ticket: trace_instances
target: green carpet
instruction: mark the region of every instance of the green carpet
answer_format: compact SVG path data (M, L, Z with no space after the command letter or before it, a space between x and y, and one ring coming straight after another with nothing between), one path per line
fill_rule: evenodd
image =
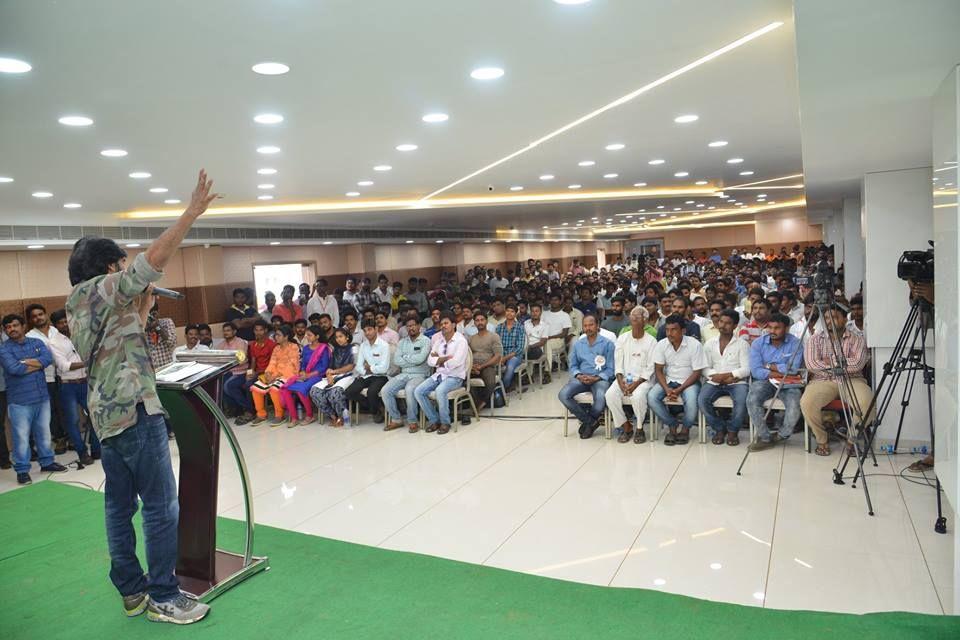
M566 582L413 554L378 549L261 526L257 528L256 552L270 555L271 568L214 600L209 618L181 633L195 639L398 638L497 638L631 638L778 639L832 637L950 639L960 639L960 618L900 613L856 615L781 611L717 603L643 589L614 589ZM45 482L0 496L0 637L19 640L40 639L100 640L152 638L178 633L173 627L123 617L118 596L109 581L101 494L52 482ZM235 520L220 520L220 546L238 550L243 530Z

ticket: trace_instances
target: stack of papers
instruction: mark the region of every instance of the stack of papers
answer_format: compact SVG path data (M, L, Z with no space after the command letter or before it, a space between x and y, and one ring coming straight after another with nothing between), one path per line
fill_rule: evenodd
M175 362L163 368L156 372L156 380L162 382L175 382L187 379L197 375L211 371L217 367L197 362Z

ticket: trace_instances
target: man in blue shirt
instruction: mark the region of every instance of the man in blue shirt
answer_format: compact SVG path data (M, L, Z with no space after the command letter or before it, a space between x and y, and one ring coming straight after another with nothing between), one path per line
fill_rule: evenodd
M767 325L769 331L752 342L749 361L753 380L747 398L747 410L757 434L757 440L749 446L750 451L761 451L770 448L779 441L788 439L801 415L800 402L802 391L802 380L798 372L803 366L803 350L799 339L788 332L791 322L788 316L777 313L772 316ZM763 404L775 396L783 402L785 409L782 414L778 411L775 418L777 433L771 435L766 423L766 410Z
M13 441L13 461L19 484L30 484L30 436L33 436L37 449L39 463L43 472L65 472L66 468L56 462L51 448L50 423L50 406L44 369L53 363L52 353L40 339L25 337L25 321L20 315L10 314L2 319L3 328L9 339L0 346L0 359L7 387L8 414L11 422Z
M585 315L583 322L585 339L573 341L569 362L570 381L561 389L558 395L560 401L580 422L579 434L581 439L589 439L598 427L599 419L605 408L605 394L614 377L615 367L615 346L613 342L599 335L597 318L593 315ZM578 394L587 392L592 393L593 401L589 409L577 403L574 398Z

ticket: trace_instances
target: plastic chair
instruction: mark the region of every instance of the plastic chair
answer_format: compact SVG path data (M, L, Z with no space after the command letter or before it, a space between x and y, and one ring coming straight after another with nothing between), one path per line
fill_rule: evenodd
M713 403L714 408L733 409L733 400L728 394L717 398ZM700 431L700 442L705 444L708 426L707 424L705 415L701 412L699 413Z
M588 405L592 406L593 402L593 394L589 392L582 392L574 396L574 400L577 404ZM612 436L611 420L605 407L603 416L605 435L606 439L610 439ZM569 409L564 405L563 437L568 437L568 426L570 415Z
M468 402L477 420L480 416L469 390L469 376L463 382L462 386L451 391L448 395L448 401L453 402L453 410L452 419L454 432L458 431L459 422L458 418L459 406L465 399ZM467 353L466 366L467 376L472 368L473 360L472 351L468 348ZM429 394L429 400L436 401L436 395L434 391Z
M495 410L495 392L498 387L503 395L505 406L509 406L509 400L507 397L506 389L502 380L502 364L498 362L497 367L497 373L495 379L495 387L494 392L490 397L490 401L489 405L490 411L490 416L494 418ZM468 388L485 386L484 381L480 377L475 378L471 377L468 380ZM518 379L518 386L520 385Z

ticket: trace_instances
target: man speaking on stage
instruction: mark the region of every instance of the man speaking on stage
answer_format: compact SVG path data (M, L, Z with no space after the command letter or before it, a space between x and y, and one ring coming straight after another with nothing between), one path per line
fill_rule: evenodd
M162 277L163 269L193 224L219 194L211 193L212 183L202 169L188 207L178 220L127 266L126 253L113 240L86 236L75 244L68 265L72 290L65 305L74 346L87 365L89 393L88 400L90 420L102 444L102 464L105 475L105 518L111 565L110 578L122 597L125 614L131 618L146 611L149 621L188 624L205 618L210 607L185 596L180 590L176 574L179 510L177 487L172 468L163 410L158 394L144 329L153 302L152 285ZM138 495L141 502L148 571L146 576L136 555L136 536L132 519L137 510Z

